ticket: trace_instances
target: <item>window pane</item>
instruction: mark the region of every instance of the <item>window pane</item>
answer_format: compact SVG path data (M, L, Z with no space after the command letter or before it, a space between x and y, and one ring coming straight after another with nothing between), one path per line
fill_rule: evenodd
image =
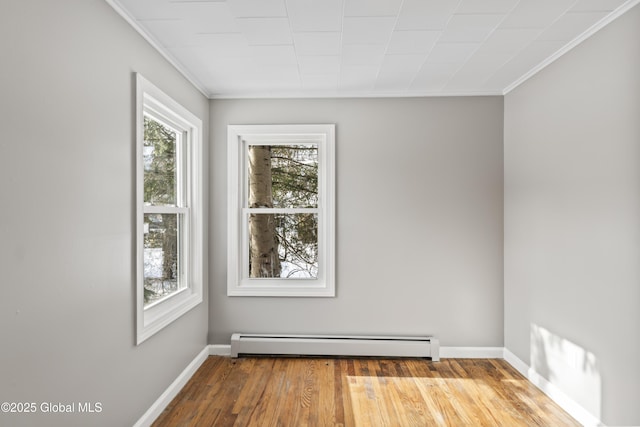
M181 272L181 253L182 215L174 214L144 214L144 293L145 305L179 290L182 286L180 282Z
M314 144L307 144L303 145L275 145L271 146L257 145L248 145L248 174L249 194L248 206L256 208L261 207L290 208L313 208L318 206L318 147Z
M177 183L176 172L176 150L177 132L148 117L144 117L144 126L143 164L144 168L144 205L176 206L176 189Z
M318 215L311 213L301 214L249 214L249 278L293 278L297 279L306 278L316 279L318 275Z

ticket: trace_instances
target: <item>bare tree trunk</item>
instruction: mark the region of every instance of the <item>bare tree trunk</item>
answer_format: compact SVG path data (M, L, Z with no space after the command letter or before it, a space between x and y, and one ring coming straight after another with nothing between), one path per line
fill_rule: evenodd
M258 278L273 277L280 277L281 267L278 252L278 244L275 229L275 214L251 214L249 220L250 248L250 277ZM271 146L250 146L248 154L249 162L249 208L273 208L271 165Z

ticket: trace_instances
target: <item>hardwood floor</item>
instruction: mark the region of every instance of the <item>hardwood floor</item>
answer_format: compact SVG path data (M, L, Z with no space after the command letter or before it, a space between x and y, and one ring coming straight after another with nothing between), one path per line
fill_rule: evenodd
M574 426L580 425L503 360L485 359L448 359L438 362L420 359L349 359L248 357L236 359L212 356L208 358L183 389L154 423L154 427L167 426L392 426Z

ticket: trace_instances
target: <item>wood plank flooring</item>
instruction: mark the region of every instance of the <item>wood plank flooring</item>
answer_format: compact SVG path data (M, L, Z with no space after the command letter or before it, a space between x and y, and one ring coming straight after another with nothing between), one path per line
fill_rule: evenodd
M347 426L364 427L391 426L395 427L416 426L575 426L580 425L503 360L487 359L445 359L439 362L420 359L377 359L248 357L236 359L226 357L210 356L152 426L168 426Z

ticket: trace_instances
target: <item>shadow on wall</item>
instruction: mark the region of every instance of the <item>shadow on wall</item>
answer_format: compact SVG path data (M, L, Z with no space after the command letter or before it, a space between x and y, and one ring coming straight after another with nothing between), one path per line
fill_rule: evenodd
M530 333L531 369L546 379L594 416L600 419L601 413L601 378L597 359L594 354L538 325L532 324Z

